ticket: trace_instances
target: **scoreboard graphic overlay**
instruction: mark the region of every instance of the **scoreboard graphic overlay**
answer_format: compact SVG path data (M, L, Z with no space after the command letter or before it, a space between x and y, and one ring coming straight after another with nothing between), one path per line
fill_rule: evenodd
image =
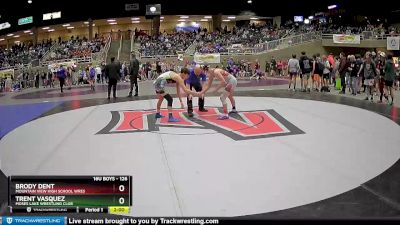
M11 213L70 213L119 213L124 214L129 212L132 205L132 176L10 176L8 179L8 188L9 194L8 205Z

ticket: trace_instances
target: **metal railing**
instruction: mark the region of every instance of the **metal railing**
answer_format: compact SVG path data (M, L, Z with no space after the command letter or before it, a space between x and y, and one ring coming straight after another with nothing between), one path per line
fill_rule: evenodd
M44 53L46 54L42 54L44 55L39 59L39 65L41 60L42 61L48 59L46 58L55 47L57 44L58 43L54 43L54 45L52 42L52 45L49 49L49 50Z
M133 52L134 48L135 40L134 42L135 38L135 32L133 32L135 31L131 32L130 39L131 43L131 47L130 52Z
M97 62L97 63L101 62L105 62L107 58L108 49L110 48L111 40L111 35L109 34L106 40L106 42L104 46L99 52L91 54L92 60L93 61Z
M177 55L160 55L146 56L142 56L140 53L140 58L143 59L153 59L160 58L158 59L169 58L175 58L173 57L177 58L179 56Z
M93 62L98 63L103 61L104 57L104 52L100 51L101 52L92 53L91 56L91 62Z
M35 62L36 63L32 63L32 61L38 60L38 64L36 65L40 65L41 59L42 61L47 54L48 56L48 54L51 50L56 44L53 44L49 49L40 59L36 59L32 60L31 59L31 63L26 63L12 66L0 67L0 70L12 69L17 70L27 67L31 67L32 65L33 64L37 63Z
M111 34L111 32L108 36L108 38L103 50L104 50L103 62L106 62L108 54L108 52L110 48L112 39Z
M226 52L220 52L221 55L249 55L260 54L276 50L287 48L293 46L310 42L316 40L320 40L321 38L321 34L317 32L309 32L311 33L307 33L290 37L280 39L267 42L268 43L263 43L257 44L253 47L249 48L228 48Z
M29 64L21 64L12 66L0 67L0 70L6 70L11 69L18 70L26 67L30 67L31 65L31 63L27 63Z
M295 32L295 28L293 28L289 30L286 34L281 37L284 38L285 38L291 35L294 30Z
M111 44L111 34L109 34L105 45L99 52L95 53L91 53L91 56L82 57L65 59L52 60L48 60L46 61L43 56L39 61L38 65L36 66L31 63L19 65L3 67L0 68L0 70L13 69L17 72L20 70L28 69L38 67L47 66L50 64L64 62L69 62L73 61L77 63L91 63L95 61L97 62L101 61L106 61L108 52ZM49 51L46 54L50 52L54 49L57 44L58 46L57 42L56 44L53 44Z
M120 42L117 54L117 59L119 62L120 58L120 54L122 47L122 45L123 35L120 35L120 41L119 39Z
M64 59L54 60L50 61L42 62L41 66L47 66L51 64L58 63L68 62L72 62L72 61L76 63L88 63L92 62L92 58L91 56L87 56L87 57L74 58Z
M184 52L185 55L188 55L193 56L196 50L196 48L198 44L199 43L195 40Z
M372 31L364 31L360 34L347 34L350 35L360 35L360 40L386 40L388 36L389 37L396 37L400 36L400 34L378 34ZM326 40L328 39L333 40L333 34L324 33L323 35L322 33L322 39ZM345 34L339 34L342 35L347 35Z
M77 63L90 63L95 61L97 62L101 62L106 60L107 54L110 47L111 41L111 35L109 35L106 42L105 46L98 52L94 53L91 53L90 56L79 57L73 58L62 59L52 60L42 61L38 64L41 66L46 66L50 64L64 62L69 62L74 61Z
M321 39L321 33L317 32L310 32L304 34L292 36L276 40L271 41L264 43L257 44L253 47L235 48L227 48L224 52L218 52L222 55L250 55L266 53L267 52L285 48ZM154 59L155 58L168 58L177 57L177 55L159 55L143 56L142 54L138 54L140 58ZM186 49L184 53L186 55L194 55L195 51L195 47L198 45L196 41Z

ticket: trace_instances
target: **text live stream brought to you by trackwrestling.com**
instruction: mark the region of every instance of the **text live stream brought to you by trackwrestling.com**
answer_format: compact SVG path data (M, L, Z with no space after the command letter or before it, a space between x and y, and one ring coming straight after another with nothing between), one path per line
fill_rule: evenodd
M100 218L84 218L64 217L48 216L44 217L30 216L5 216L0 218L0 224L5 225L37 225L41 224L46 225L58 225L81 224L116 224L120 225L124 224L145 225L173 224L194 224L198 225L215 224L220 224L220 222L227 221L214 218L165 218L161 217L153 218L145 217L147 218L106 218L108 217Z

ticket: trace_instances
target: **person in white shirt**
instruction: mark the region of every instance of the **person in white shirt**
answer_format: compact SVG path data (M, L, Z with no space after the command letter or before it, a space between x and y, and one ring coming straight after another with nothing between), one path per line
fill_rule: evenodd
M297 90L296 89L296 83L297 77L299 73L300 69L299 60L297 59L295 54L293 54L291 59L289 59L288 64L288 73L290 77L289 84L289 90L290 90L292 82L294 83L294 86L293 91Z
M331 71L331 69L330 71L331 66L328 60L327 59L326 55L323 55L322 58L322 62L324 65L323 73L322 78L322 83L321 92L324 91L329 91L328 85L329 83L329 79Z
M98 64L98 66L96 66L95 71L96 71L97 83L100 83L102 71L101 72L101 68Z

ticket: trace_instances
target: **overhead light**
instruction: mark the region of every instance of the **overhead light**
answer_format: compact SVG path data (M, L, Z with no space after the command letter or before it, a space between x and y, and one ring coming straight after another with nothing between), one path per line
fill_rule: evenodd
M5 23L0 23L0 30L6 29L11 27L11 24L8 22L3 22Z
M237 17L233 16L229 16L226 18L231 19L235 19Z
M28 34L33 35L32 31L31 33Z
M19 35L15 35L14 38L19 38L21 36Z
M43 14L43 20L49 20L61 18L61 11L57 11L59 12L55 12Z
M211 16L204 16L205 19L211 19L213 17Z
M0 41L4 41L5 39L4 38L0 38Z
M165 20L160 20L160 22L163 22Z
M32 3L32 0L29 0L27 1L29 5L30 4Z
M52 32L56 30L54 29L49 29L48 32Z
M194 22L190 23L193 25L191 26L198 26L198 23Z
M7 37L13 36L15 34L8 34Z
M259 19L255 17L251 17L250 20L257 20Z
M377 19L377 22L380 22L380 19Z
M231 20L227 19L225 19L221 21L225 22L229 22Z
M66 28L68 29L74 29L74 27L72 26L68 27Z
M153 14L156 10L156 7L152 6L151 5L150 10Z
M94 22L92 25L93 26L95 26Z
M135 18L131 18L131 20L140 20L140 18L138 17L133 17Z
M178 27L182 27L186 24L183 22L179 23L177 25Z
M336 6L338 5L331 5L329 6L328 7L329 11L330 10L338 7Z
M65 24L61 26L65 27L69 27L71 25L69 24Z
M118 23L116 22L110 22L109 25L116 25Z
M308 19L304 19L304 23L306 24L310 24L310 20Z
M188 19L190 17L188 16L180 16L181 19Z
M248 0L247 3L250 4L252 3L252 0Z
M163 15L161 18L160 16L160 19L164 19Z
M26 31L23 32L25 33L30 33L31 31L30 30L26 30Z
M48 27L45 27L41 29L46 30L51 29Z
M132 21L132 23L140 23L140 21Z
M202 19L199 21L207 22L209 20L207 19Z
M23 25L33 23L33 16L31 16L27 17L18 19L18 25Z
M308 19L312 20L313 18L314 20L314 16L309 16Z
M116 22L116 20L114 19L108 19L107 22Z
M85 21L84 24L89 24L89 22L87 21Z
M179 19L178 22L185 22L187 20L183 19Z

